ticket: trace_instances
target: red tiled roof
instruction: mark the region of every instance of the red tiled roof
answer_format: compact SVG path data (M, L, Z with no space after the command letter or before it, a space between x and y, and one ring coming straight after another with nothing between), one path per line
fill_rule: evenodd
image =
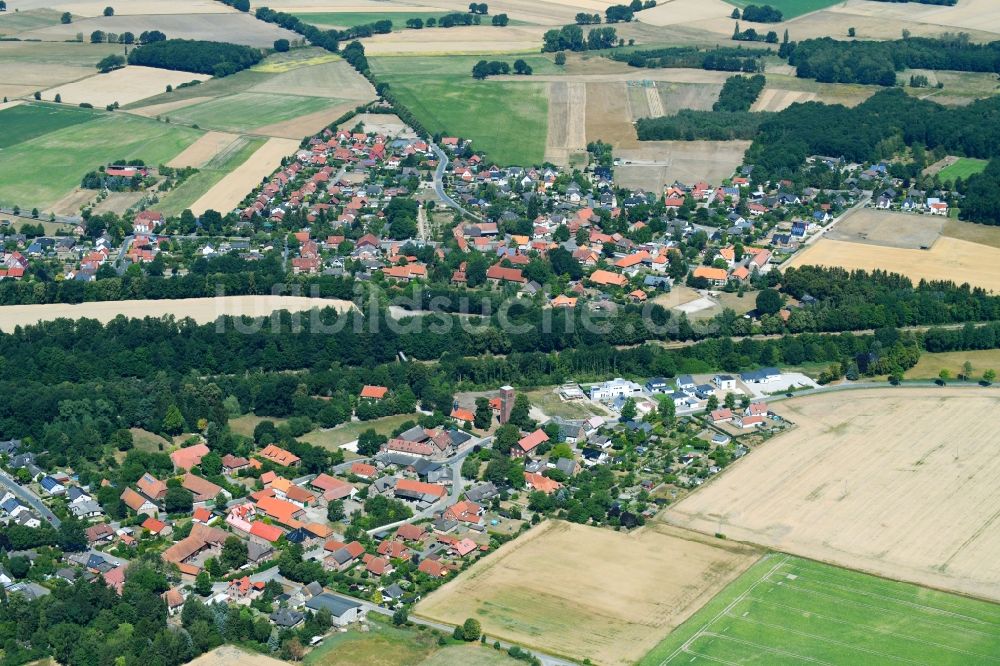
M364 463L353 463L350 469L350 473L361 477L371 477L377 474L377 470L374 466Z
M396 483L396 489L428 495L434 495L440 498L445 496L446 492L445 487L441 485L422 482L410 479L399 479Z
M537 430L520 439L517 443L521 450L528 453L540 444L549 440L547 434L541 429L537 429Z
M300 461L299 457L284 449L274 444L269 444L264 449L259 452L260 456L270 461L282 466L291 466L296 464Z
M267 524L259 521L254 521L251 526L250 534L258 537L272 543L277 541L283 535L283 531L276 526Z
M148 517L141 525L142 528L149 531L153 534L158 534L166 528L166 524L152 517Z
M180 469L188 470L200 463L202 458L210 451L207 445L201 443L195 445L177 450L170 454L171 459L176 467Z
M360 398L380 399L384 398L389 388L386 387L370 385L365 385L360 394Z
M535 473L524 472L525 481L534 489L543 492L547 494L555 491L562 487L562 484L554 480Z

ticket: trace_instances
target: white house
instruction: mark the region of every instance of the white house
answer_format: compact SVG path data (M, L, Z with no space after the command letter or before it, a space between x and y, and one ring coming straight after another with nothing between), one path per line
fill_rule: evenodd
M736 381L734 377L730 375L717 375L713 377L712 382L719 390L726 391L731 391L736 389Z
M608 381L591 388L590 394L591 400L604 402L613 400L619 397L632 397L642 394L642 387L637 383L621 378L615 378L614 380Z

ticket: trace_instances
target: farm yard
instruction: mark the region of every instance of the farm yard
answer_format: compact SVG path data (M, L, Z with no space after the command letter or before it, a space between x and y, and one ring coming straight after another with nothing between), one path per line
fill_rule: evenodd
M786 266L816 265L868 270L878 269L902 274L915 281L923 279L953 281L1000 292L1000 248L945 236L938 239L929 250L912 249L878 246L870 244L835 240L823 238L792 258Z
M775 410L798 427L760 447L719 477L660 515L669 524L708 533L723 533L729 539L755 543L789 553L897 579L993 600L1000 600L1000 570L984 565L1000 545L1000 530L995 526L1000 458L994 454L1000 442L991 421L982 417L1000 408L1000 396L990 389L948 387L852 390L793 399L776 405Z
M669 632L755 561L760 552L742 545L705 538L657 524L629 534L553 520L540 525L476 564L462 575L419 602L413 614L453 625L471 616L480 621L486 634L578 660L588 658L596 664L623 664L636 662Z
M901 662L947 664L985 663L994 662L1000 634L1000 606L888 580L782 554L767 555L718 595L640 661L640 666L661 666L684 663L880 663Z
M120 315L130 318L173 316L178 319L187 317L200 324L212 323L222 316L240 316L265 317L278 310L286 310L290 312L305 312L317 308L335 308L341 312L354 307L349 301L301 297L268 295L264 296L228 296L182 299L105 301L76 304L20 305L0 306L0 332L11 333L18 326L25 326L44 321L51 321L62 318L73 319L90 318L105 324Z

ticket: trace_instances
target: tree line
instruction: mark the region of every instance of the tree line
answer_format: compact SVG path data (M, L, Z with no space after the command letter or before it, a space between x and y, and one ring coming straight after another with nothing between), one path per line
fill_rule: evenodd
M1000 42L980 44L970 42L968 34L948 34L938 38L914 37L882 42L874 41L841 41L826 37L787 44L788 63L796 67L796 75L801 78L809 78L828 83L853 83L892 86L896 84L896 73L905 69L923 69L977 72L1000 72Z
M695 47L674 47L634 50L626 53L614 52L607 55L610 59L626 63L633 67L654 68L697 68L709 70L753 73L764 71L763 58L774 54L769 49L750 49L740 46L735 48L726 47L710 49L702 49Z
M585 37L582 29L577 25L570 25L557 29L552 29L544 32L542 51L545 52L594 50L612 48L618 44L618 39L615 28L610 27L596 28L591 29Z
M147 44L131 51L128 57L128 64L199 73L220 77L227 76L248 68L260 62L264 58L260 50L241 45L222 42L176 39L171 39Z
M720 93L719 98L713 105L713 111L748 112L766 85L766 78L760 74L749 77L735 76L727 78Z
M767 112L752 113L747 111L718 110L710 112L685 109L672 116L666 116L651 118L641 118L636 121L637 136L640 141L675 140L752 140L757 136L760 126L772 115Z
M760 125L760 130L746 157L746 161L755 165L762 177L788 177L796 173L809 155L830 155L861 163L890 158L906 147L919 146L929 149L940 148L952 154L988 159L1000 154L1000 100L992 98L977 101L963 107L949 108L928 100L915 99L896 87L878 93L854 108L811 102L793 105L781 112L770 114Z

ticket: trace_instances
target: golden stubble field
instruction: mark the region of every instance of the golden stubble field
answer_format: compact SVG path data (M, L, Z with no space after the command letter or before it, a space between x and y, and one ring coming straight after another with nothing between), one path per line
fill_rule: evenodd
M178 319L190 318L199 324L210 323L223 316L240 316L265 317L278 310L286 310L290 312L304 312L318 308L334 308L341 312L354 308L353 303L343 300L288 296L258 295L254 296L227 296L183 299L104 301L73 304L13 305L0 307L0 332L11 333L15 328L63 318L70 319L90 318L106 324L119 316L134 318L172 316Z
M420 602L414 612L419 616L455 625L472 616L480 621L486 634L578 660L588 658L595 664L628 664L636 662L672 630L758 559L761 553L754 548L717 540L658 524L628 533L551 520L504 546Z
M1000 293L1000 249L950 237L941 237L927 250L888 247L823 238L792 258L786 266L816 265L841 267L850 270L861 269L870 271L876 269L902 274L916 281L921 279L954 281L959 284L966 283Z
M662 515L667 523L755 544L880 575L1000 601L1000 568L995 565L1000 539L1000 436L991 417L1000 412L1000 390L952 387L851 390L801 398L774 404L775 409L798 427L770 441Z
M297 150L299 142L293 139L281 138L271 138L243 163L227 174L207 192L191 205L191 211L198 216L210 209L225 213L229 212L239 205L251 190L274 172L281 164L281 160Z

